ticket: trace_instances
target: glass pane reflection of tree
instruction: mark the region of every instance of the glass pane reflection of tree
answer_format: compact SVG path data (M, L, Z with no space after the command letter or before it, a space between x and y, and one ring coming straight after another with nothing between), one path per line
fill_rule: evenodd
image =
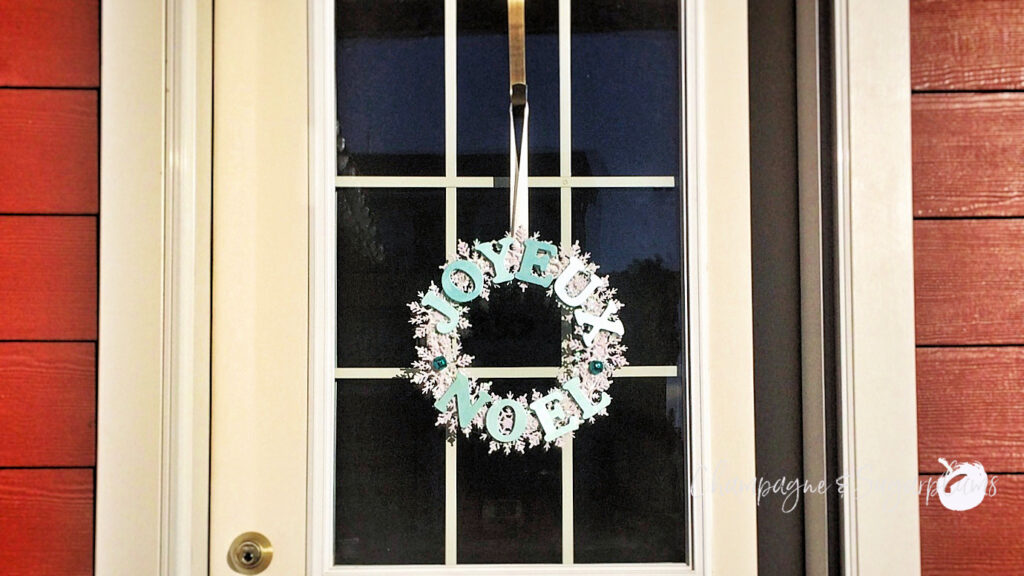
M678 189L639 189L577 189L573 191L573 236L601 267L599 273L608 275L624 306L621 316L626 331L623 340L628 348L628 358L631 365L681 365L682 341L681 207Z

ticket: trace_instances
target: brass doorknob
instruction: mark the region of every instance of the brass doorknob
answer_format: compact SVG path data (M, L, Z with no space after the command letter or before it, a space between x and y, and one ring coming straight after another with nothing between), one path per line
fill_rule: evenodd
M236 572L242 574L258 574L264 571L269 565L273 556L273 547L265 535L255 532L247 532L236 537L229 549L227 557L229 566Z

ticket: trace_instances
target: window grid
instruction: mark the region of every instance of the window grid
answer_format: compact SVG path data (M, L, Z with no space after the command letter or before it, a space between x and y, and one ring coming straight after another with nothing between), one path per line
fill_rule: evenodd
M447 257L455 257L458 234L456 223L458 189L510 187L508 177L462 176L457 175L457 0L444 0L445 176L335 176L335 188L445 188L445 252ZM528 188L558 188L560 192L560 244L569 246L572 241L572 189L577 188L675 188L675 176L572 176L571 171L571 0L559 0L558 40L559 52L559 176L528 176ZM445 566L457 565L457 444L445 442ZM574 565L573 478L573 444L571 439L562 447L562 565ZM519 379L556 377L559 368L551 366L518 366L514 367L480 367L466 369L467 375L479 378ZM408 367L336 368L334 376L338 380L399 378ZM616 371L616 378L679 377L679 367L660 365L626 366ZM528 212L529 196L525 205Z

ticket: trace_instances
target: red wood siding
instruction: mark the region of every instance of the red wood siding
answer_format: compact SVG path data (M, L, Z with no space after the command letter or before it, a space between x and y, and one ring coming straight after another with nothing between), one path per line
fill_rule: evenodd
M0 174L0 213L96 213L98 208L98 99L96 91L64 90L0 90Z
M922 575L969 576L1020 575L1024 569L1024 547L1021 543L1024 531L1024 476L999 476L995 482L995 495L987 497L977 508L961 512L948 510L939 503L936 496L926 497L929 478L935 482L937 476L921 475L920 480L922 488L920 497L922 556Z
M97 340L97 230L95 217L15 216L0 216L0 309L4 312L0 324L0 340Z
M944 469L937 459L981 462L996 479L996 492L971 511L948 511L935 498L920 498L922 571L924 575L1019 574L1024 570L1024 3L1017 0L911 0L911 46L915 239L919 464L922 484L935 480Z
M93 575L94 482L96 457L97 237L98 216L100 0L0 0L0 575Z
M100 21L99 0L0 0L0 86L93 87L99 86L99 43Z
M89 575L93 574L93 508L94 474L92 469L19 469L0 471L0 572L6 576Z
M1024 89L1024 4L1018 0L911 0L911 61L912 85L915 90L965 90Z
M915 224L915 287L917 340L919 344L932 345L1024 344L1024 219L957 219L953 220L918 220Z
M912 96L914 191L915 216L932 217L995 216L1024 216L1024 93L979 93L951 94L919 93Z
M1021 399L1024 395L1024 348L1010 347L972 347L968 348L921 348L917 352L919 461L920 472L942 473L946 470L938 461L939 457L963 461L982 461L988 471L997 472L1024 470L1024 412L1021 408Z
M95 465L96 401L95 345L91 343L9 343L0 343L0 416L0 466L19 467L48 466L88 467Z

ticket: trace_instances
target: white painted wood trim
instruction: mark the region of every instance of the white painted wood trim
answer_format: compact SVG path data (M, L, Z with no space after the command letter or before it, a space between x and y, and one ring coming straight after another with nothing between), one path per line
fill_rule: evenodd
M407 576L411 574L427 576L546 576L559 575L612 576L688 576L697 574L685 564L659 563L646 564L580 564L576 565L554 564L512 565L469 565L447 566L443 565L409 566L334 567L326 571L322 576Z
M335 67L333 47L335 19L333 1L315 0L308 3L309 129L309 199L310 204L309 269L310 274L309 313L309 370L307 508L306 574L319 576L326 573L333 564L333 549L325 541L334 530L334 491L332 467L334 462L335 444L332 419L337 400L334 383L336 360L336 333L334 329L336 314L336 196L334 192L337 171L336 156L327 152L335 146Z
M910 141L909 0L837 0L835 13L838 168L839 285L841 394L842 464L847 486L857 497L844 499L843 547L845 574L920 574L920 555L917 483L917 453L911 154Z
M507 187L510 179L481 176L334 176L335 186L343 188L492 188L499 186ZM677 184L674 176L567 176L532 176L528 178L529 188L672 188Z
M210 145L211 3L207 0L175 0L148 5L120 2L103 7L101 143L100 329L96 535L96 573L205 574L207 563L209 415Z
M166 180L164 275L163 509L161 575L181 576L206 573L208 563L210 419L210 334L212 159L212 0L169 0L167 5Z
M526 366L524 367L469 367L461 370L466 376L477 378L520 379L543 378L555 378L559 371L559 367L540 367ZM393 379L402 377L407 369L382 367L380 368L338 368L334 370L334 379ZM616 378L656 377L670 378L679 376L679 369L675 366L628 366L617 369L614 373Z
M444 31L444 82L445 104L445 168L448 179L458 182L457 173L458 124L457 103L458 88L457 45L457 0L443 0ZM458 500L458 450L456 442L444 442L444 563L448 566L456 565L458 558ZM445 191L445 258L457 257L457 221L458 189L450 185ZM332 419L332 432L337 419ZM510 197L510 208L514 208L514 203Z
M164 59L165 3L107 0L101 14L100 200L97 471L96 476L95 573L100 574L161 574L162 513L163 333L164 167Z
M693 387L702 394L700 415L702 427L701 484L705 494L704 527L704 554L710 574L752 575L757 573L756 502L753 490L726 490L722 483L752 481L755 475L753 396L752 301L750 214L748 69L747 50L747 0L699 0L695 3L697 23L693 105L695 128L696 166L689 172L698 195L696 202L698 263L697 300L692 313L698 321L699 386Z

